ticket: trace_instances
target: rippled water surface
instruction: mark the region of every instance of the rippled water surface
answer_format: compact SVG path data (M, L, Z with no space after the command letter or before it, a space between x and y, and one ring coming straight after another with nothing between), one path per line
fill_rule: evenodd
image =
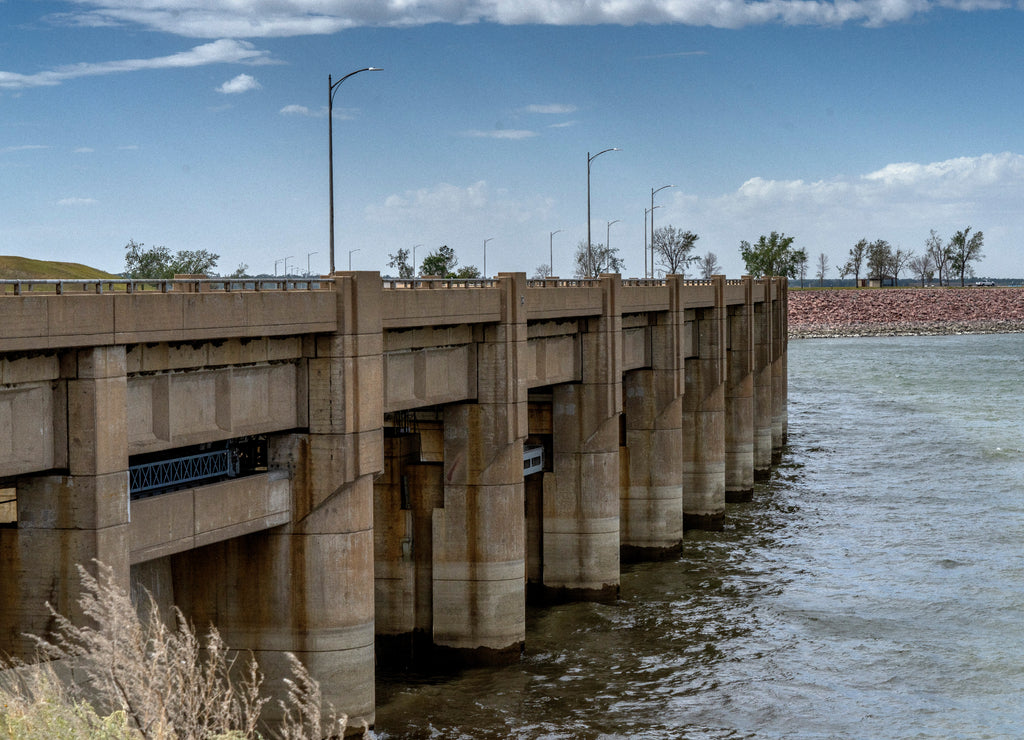
M789 447L770 481L757 487L753 503L729 505L725 532L690 534L678 559L625 568L620 601L613 605L576 604L530 611L525 658L517 665L412 681L385 679L378 683L378 738L1024 738L1024 335L1017 335L811 340L790 342Z

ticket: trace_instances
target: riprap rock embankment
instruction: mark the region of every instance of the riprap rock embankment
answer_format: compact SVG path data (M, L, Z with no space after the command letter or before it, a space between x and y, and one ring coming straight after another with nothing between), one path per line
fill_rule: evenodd
M917 335L1024 332L1024 288L974 288L934 288L790 290L788 296L788 321L790 338Z

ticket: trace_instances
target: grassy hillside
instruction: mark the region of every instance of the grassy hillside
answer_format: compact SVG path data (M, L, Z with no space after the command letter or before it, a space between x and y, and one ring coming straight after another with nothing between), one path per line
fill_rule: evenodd
M0 256L0 279L66 279L70 280L81 279L98 279L117 278L118 276L76 263L46 261L14 256Z

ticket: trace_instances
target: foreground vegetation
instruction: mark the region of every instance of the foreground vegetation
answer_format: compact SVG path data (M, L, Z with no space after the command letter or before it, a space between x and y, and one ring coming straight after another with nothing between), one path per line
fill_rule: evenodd
M98 564L98 579L79 566L84 589L78 604L91 625L81 627L51 610L55 627L52 639L36 638L41 661L31 665L0 662L0 739L79 740L184 740L273 737L288 739L342 737L348 718L323 715L319 686L297 659L290 655L293 677L287 680L287 699L276 706L283 719L271 723L262 716L270 700L263 693L263 676L255 660L244 661L227 647L214 628L202 640L177 608L173 611L173 628L168 626L151 597L141 618L126 593L115 584L111 568Z

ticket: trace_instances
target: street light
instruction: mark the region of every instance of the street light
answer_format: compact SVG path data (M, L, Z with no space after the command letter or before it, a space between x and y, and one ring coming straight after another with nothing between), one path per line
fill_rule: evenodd
M493 240L493 238L485 238L483 241L483 273L482 277L487 278L486 261L486 246L489 241Z
M606 249L608 250L609 258L611 254L610 245L610 226L616 223L620 222L620 220L607 221L606 238Z
M319 253L315 251L313 252L307 253L307 267L306 276L308 277L310 274L310 255L314 255Z
M611 151L620 151L620 148L611 148L600 151L592 156L588 151L587 156L588 161L587 168L587 214L588 228L587 251L587 276L589 277L593 270L592 242L591 235L591 196L590 181L591 165L592 161L602 154Z
M328 110L329 132L329 189L330 211L329 219L330 225L330 273L333 274L335 270L334 209L333 174L333 101L338 87L346 80L356 74L367 71L382 71L382 68L368 67L350 73L335 82L329 74L329 101Z
M423 246L423 244L418 244L413 247L413 256L412 261L413 277L416 277L417 268L416 267L416 251L419 246Z
M647 215L653 213L653 209L644 208L644 227L645 231L644 236L644 249L645 271L645 278L648 277L647 268L647 238L648 234L647 229ZM650 277L654 278L654 262L653 239L653 235L652 233L651 242L651 264ZM654 206L655 209L661 206Z
M351 271L352 269L351 261L352 259L352 254L361 250L358 247L357 249L349 250L348 255L348 270Z
M549 277L554 275L553 262L553 236L558 233L561 233L562 230L557 230L549 233Z
M288 266L287 264L288 260L294 258L294 256L289 256L285 258L284 257L283 263L284 261L284 277L287 278L288 276Z
M654 278L654 242L655 238L654 225L654 216L653 212L655 207L654 202L654 195L664 189L675 187L674 185L666 185L656 189L652 188L651 195L651 273L651 277Z
M275 260L274 264L275 274L275 278L277 275L277 265L284 261L285 260L277 259L279 260Z

